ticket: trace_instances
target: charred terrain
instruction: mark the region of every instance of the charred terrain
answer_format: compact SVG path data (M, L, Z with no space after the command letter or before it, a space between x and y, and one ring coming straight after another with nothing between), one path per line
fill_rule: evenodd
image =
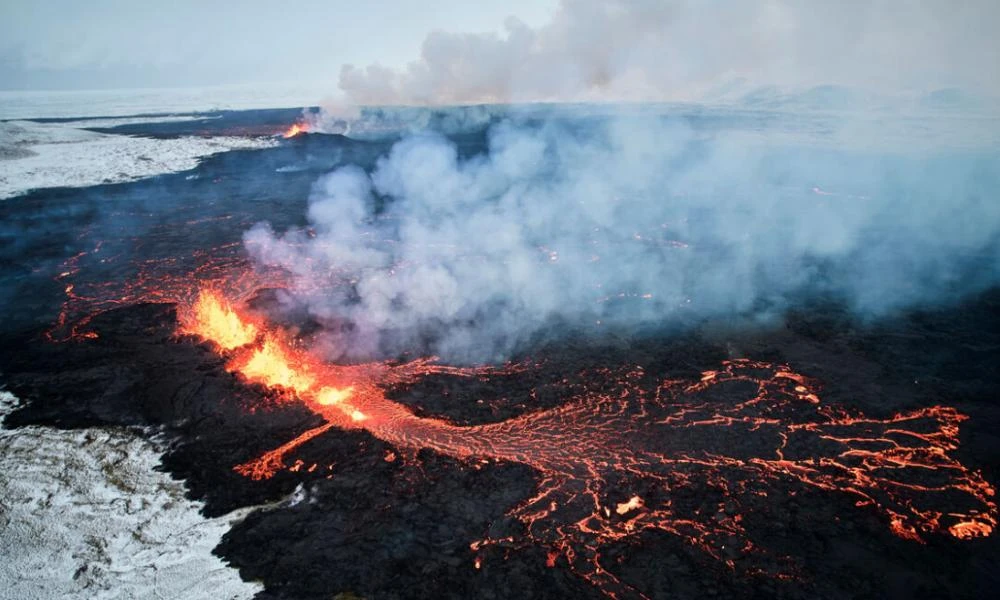
M309 350L320 323L283 302L286 274L252 263L243 248L243 234L264 218L277 230L300 225L310 188L319 175L342 163L372 170L396 140L298 134L274 149L216 155L189 172L120 185L40 191L0 204L0 292L4 307L0 383L27 403L6 418L5 426L120 427L170 440L162 467L185 483L210 516L260 506L227 534L216 551L247 579L265 583L260 598L622 598L785 597L790 598L981 597L1000 584L995 485L1000 478L1000 289L991 288L866 319L828 288L804 289L765 320L751 318L750 310L732 315L684 313L661 324L604 327L552 321L501 363L446 363L420 347L366 359L332 360ZM261 133L288 115L258 111L199 124L160 124L118 133ZM451 135L460 157L485 152L486 128ZM966 256L959 269L976 270L996 255ZM643 302L643 296L623 293L614 302ZM669 244L699 251L697 238ZM819 264L820 274L844 267Z

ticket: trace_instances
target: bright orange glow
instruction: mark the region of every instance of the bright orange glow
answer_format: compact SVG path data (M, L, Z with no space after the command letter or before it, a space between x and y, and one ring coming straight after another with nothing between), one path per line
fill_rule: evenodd
M316 401L322 405L334 405L339 404L348 399L353 391L353 387L339 388L323 387L317 395Z
M184 330L212 341L225 350L236 350L236 354L227 365L228 370L239 373L249 381L290 390L317 412L326 416L331 423L343 426L370 420L370 415L349 402L356 390L353 385L341 385L338 380L316 374L322 368L312 356L294 349L279 332L269 332L260 337L258 327L240 313L217 292L207 289L201 292L191 309L181 319L186 323ZM315 430L311 431L253 462L237 467L238 472L257 479L270 477L284 467L282 456L316 435Z
M282 135L286 139L294 137L300 134L308 132L308 126L304 123L295 123L286 130Z
M296 364L283 344L274 339L268 338L261 346L255 350L245 362L241 361L234 362L232 366L250 380L270 386L281 386L295 391L301 394L309 391L315 382L315 378L300 364Z
M246 345L254 341L258 332L257 328L251 323L243 320L228 302L215 291L206 289L201 291L193 307L191 316L184 328L188 333L192 333L213 341L223 349L229 350Z
M623 515L644 505L643 500L638 496L632 496L627 502L618 504L615 512L619 515Z
M990 523L979 521L964 521L953 524L948 530L951 535L960 539L969 539L977 537L984 537L989 536L992 532L993 528Z

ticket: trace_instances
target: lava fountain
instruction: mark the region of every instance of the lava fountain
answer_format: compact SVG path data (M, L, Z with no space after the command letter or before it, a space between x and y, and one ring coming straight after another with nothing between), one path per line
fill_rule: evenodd
M308 125L304 123L294 123L282 133L282 137L286 139L292 138L309 131Z
M738 559L758 550L744 525L743 500L750 496L765 496L786 483L853 497L857 506L880 514L893 534L919 544L935 534L967 539L991 535L998 521L994 486L950 455L958 447L959 425L967 417L950 407L934 406L879 418L823 403L816 383L786 366L748 360L730 360L695 381L662 381L652 387L638 384L645 377L641 369L607 373L615 382L610 391L589 392L567 399L562 406L487 425L459 426L440 419L418 417L401 404L388 400L385 389L434 374L485 378L526 368L522 366L463 368L444 366L429 358L400 364L385 362L343 366L324 363L277 329L245 315L215 289L203 289L191 306L181 306L181 331L213 341L228 360L226 368L254 382L290 390L326 423L234 469L253 479L265 479L285 468L286 458L304 443L335 428L361 428L402 450L430 449L466 461L496 460L522 463L538 471L540 482L536 494L510 509L509 515L524 525L518 538L470 540L476 569L482 565L482 553L487 547L537 544L549 549L549 566L560 560L609 597L645 597L611 572L601 553L608 545L653 530L675 535L736 570ZM728 399L738 392L741 401L719 400L724 390ZM694 494L701 502L684 501Z

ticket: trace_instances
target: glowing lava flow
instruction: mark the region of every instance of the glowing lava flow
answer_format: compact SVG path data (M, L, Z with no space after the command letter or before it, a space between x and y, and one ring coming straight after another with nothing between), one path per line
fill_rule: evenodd
M385 398L384 388L434 374L485 377L496 371L488 368L462 369L434 364L432 359L400 364L328 365L295 348L277 332L258 329L210 291L198 300L183 326L185 331L216 341L224 349L248 331L258 332L249 344L231 350L228 368L255 382L289 388L327 423L237 468L238 472L253 478L268 478L284 467L285 457L303 443L335 427L359 427L402 449L430 449L459 459L512 461L529 465L541 475L537 493L508 512L525 527L519 541L549 548L549 566L564 558L572 570L611 597L644 596L611 573L601 552L611 543L630 539L647 530L674 534L735 569L737 560L757 550L744 526L749 502L794 484L843 494L884 516L893 534L921 543L927 535L942 534L964 539L990 535L998 523L993 487L977 472L971 471L948 454L958 447L959 422L967 418L952 408L935 406L879 419L821 403L813 382L783 366L745 360L728 361L696 382L665 381L653 386L639 385L645 374L638 369L623 373L614 392L585 393L558 407L493 424L463 427L437 419L417 417L406 408ZM519 540L509 538L472 541L476 568L482 567L482 551L491 546L513 547Z

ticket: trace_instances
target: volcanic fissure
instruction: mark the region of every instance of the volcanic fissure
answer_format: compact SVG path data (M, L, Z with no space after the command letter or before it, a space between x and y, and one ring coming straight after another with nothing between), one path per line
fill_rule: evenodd
M293 392L288 401L299 401L325 422L244 464L234 465L234 470L250 479L268 479L283 469L303 467L290 459L298 447L319 435L335 435L337 430L361 428L405 453L427 449L468 462L499 461L525 464L542 477L535 495L510 508L509 514L524 525L524 539L485 537L468 541L475 569L482 567L482 549L499 544L512 548L533 544L548 548L550 567L563 558L573 571L609 597L644 596L608 570L601 553L607 544L650 530L673 534L735 570L737 556L761 551L742 524L741 500L749 495L768 496L768 483L780 480L853 498L858 509L878 512L894 534L918 544L938 533L964 539L991 535L998 522L993 485L951 456L959 442L959 424L967 417L951 407L933 406L878 418L822 402L818 384L785 365L742 359L730 360L695 381L667 380L651 387L637 385L643 374L640 368L606 375L616 378L613 392L584 393L557 406L493 424L460 426L438 418L421 417L386 396L387 386L410 384L430 375L483 379L532 368L525 364L473 368L444 366L431 357L400 363L330 364L297 346L293 337L244 310L212 286L205 286L180 310L181 332L210 340L227 360L227 369L252 382ZM673 494L685 488L712 489L724 499L715 511L689 510L672 502ZM712 400L717 390L738 387L745 399L735 404ZM611 482L631 481L632 496L617 497ZM754 573L784 578L798 576L793 569ZM753 439L738 445L725 443L734 436Z

